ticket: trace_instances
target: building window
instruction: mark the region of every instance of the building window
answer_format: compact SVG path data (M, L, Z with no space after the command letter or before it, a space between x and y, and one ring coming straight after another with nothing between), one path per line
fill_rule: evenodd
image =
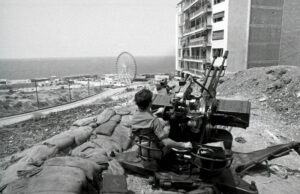
M222 57L223 55L223 48L215 48L217 49L213 49L213 56Z
M184 66L184 63L182 61L181 63L181 67L183 70Z
M214 0L214 4L217 4L225 1L226 0Z
M213 33L212 40L220 40L224 39L224 30L220 30L218 31L214 31Z
M213 15L213 19L214 23L219 22L224 20L224 11L217 13Z

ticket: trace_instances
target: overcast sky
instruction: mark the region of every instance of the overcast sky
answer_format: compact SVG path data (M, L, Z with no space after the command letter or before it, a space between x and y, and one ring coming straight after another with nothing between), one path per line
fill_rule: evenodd
M180 1L176 0L0 0L0 58L33 58L56 57L117 56L121 51L130 51L134 56L175 55L175 26L176 4Z

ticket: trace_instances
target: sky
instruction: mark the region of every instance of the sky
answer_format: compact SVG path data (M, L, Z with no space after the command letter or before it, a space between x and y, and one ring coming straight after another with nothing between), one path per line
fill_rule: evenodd
M131 53L135 56L156 56L175 55L175 24L177 0L0 0L0 59L9 58L40 58L63 57L89 57L116 56L123 51L127 51Z

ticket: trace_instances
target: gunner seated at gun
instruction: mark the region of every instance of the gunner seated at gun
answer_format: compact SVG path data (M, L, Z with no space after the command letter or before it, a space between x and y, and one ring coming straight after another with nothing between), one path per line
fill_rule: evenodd
M164 121L163 119L157 117L156 115L164 110L160 108L157 112L152 114L151 111L152 99L153 95L151 91L147 89L143 89L135 94L135 100L137 107L138 105L138 110L134 114L132 120L132 128L134 133L139 134L136 136L144 136L149 137L152 141L145 141L141 143L155 149L161 150L161 154L153 150L150 151L143 147L140 153L142 156L150 153L150 157L156 159L161 159L161 157L167 153L170 148L183 149L187 149L192 148L191 142L177 142L173 140L168 137L170 131L170 127L168 121Z

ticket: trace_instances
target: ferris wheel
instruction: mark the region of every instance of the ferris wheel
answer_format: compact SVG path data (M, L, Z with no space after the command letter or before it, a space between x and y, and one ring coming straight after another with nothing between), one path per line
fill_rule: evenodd
M116 74L118 75L120 82L125 84L128 85L135 79L137 71L137 65L134 56L128 52L123 52L118 55L116 62Z

